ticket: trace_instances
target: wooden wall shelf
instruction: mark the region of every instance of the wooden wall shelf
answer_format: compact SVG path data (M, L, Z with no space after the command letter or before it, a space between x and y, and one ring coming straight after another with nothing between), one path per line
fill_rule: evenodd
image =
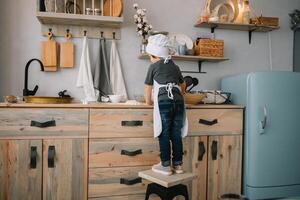
M100 16L90 15L69 14L63 13L40 12L37 12L37 17L42 24L56 24L67 25L86 26L103 27L120 28L122 23L123 23L123 17Z
M207 73L201 71L202 66L202 62L220 62L229 60L228 58L220 57L206 57L198 56L180 55L179 55L172 56L172 59L182 61L191 61L198 62L198 71L181 71L184 73ZM150 57L146 54L143 54L139 56L139 59L147 59Z
M227 29L245 31L249 31L253 30L255 32L269 32L281 28L278 26L279 27L269 26L260 25L246 24L226 23L221 23L215 22L217 23L204 22L200 22L196 24L195 27L211 28Z
M176 60L185 61L195 61L212 62L219 62L229 60L228 58L220 57L207 57L197 56L181 55L174 55L176 56L172 56L172 59ZM147 59L150 57L146 54L143 54L139 56L139 59Z
M252 34L252 32L268 32L279 29L281 27L277 26L267 26L263 25L245 24L229 23L225 23L213 22L215 23L207 22L199 22L195 24L195 27L209 28L211 29L211 33L214 33L215 29L226 29L231 30L248 31L249 35L249 44L251 44Z

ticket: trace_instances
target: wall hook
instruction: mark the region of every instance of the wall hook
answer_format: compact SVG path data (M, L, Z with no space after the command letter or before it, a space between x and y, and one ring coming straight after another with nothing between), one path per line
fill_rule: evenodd
M103 33L101 30L100 34L101 32L101 38L103 38L104 31Z
M88 31L84 30L84 36L87 36L87 32Z
M116 38L116 34L117 33L113 32L113 37L114 41Z
M49 31L47 35L49 39L50 40L51 40L53 36L52 29L53 28L49 28Z
M66 31L66 35L64 36L68 39L71 39L72 35L70 34L70 30L68 28Z

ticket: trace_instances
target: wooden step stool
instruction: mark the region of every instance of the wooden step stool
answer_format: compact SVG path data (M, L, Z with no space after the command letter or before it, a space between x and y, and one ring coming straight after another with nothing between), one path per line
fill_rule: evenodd
M145 171L139 172L139 177L140 177L152 182L152 183L147 186L146 197L145 195L145 200L148 200L151 194L155 194L159 196L162 200L171 200L175 197L181 195L185 197L185 200L189 200L188 191L187 186L182 184L183 182L187 182L192 180L192 179L196 177L197 176L191 173L176 174L169 176L167 176L156 173L151 170L149 170Z

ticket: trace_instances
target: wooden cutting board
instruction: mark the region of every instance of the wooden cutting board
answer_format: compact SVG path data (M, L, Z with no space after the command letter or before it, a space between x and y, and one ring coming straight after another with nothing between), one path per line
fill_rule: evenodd
M71 36L67 34L66 37L67 41L60 44L60 67L63 68L73 68L74 66L74 45L72 41L70 40L71 38Z
M117 17L121 16L123 7L122 2L122 0L104 0L103 11L103 15L106 16L112 16Z
M41 60L44 66L44 71L57 71L57 66L58 62L57 56L58 58L58 51L59 47L58 43L54 40L51 39L51 37L49 37L48 41L43 41L41 44Z

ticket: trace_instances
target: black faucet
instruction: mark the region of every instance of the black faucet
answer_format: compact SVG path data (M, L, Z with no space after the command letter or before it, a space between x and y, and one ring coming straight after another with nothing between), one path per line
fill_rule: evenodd
M38 59L31 59L31 61L30 59L26 65L25 70L24 88L23 91L23 96L34 96L36 93L38 89L38 85L35 86L34 90L32 90L32 91L28 89L28 71L30 64L34 61L35 61L39 62L41 69L41 71L44 71L44 66L42 62Z

